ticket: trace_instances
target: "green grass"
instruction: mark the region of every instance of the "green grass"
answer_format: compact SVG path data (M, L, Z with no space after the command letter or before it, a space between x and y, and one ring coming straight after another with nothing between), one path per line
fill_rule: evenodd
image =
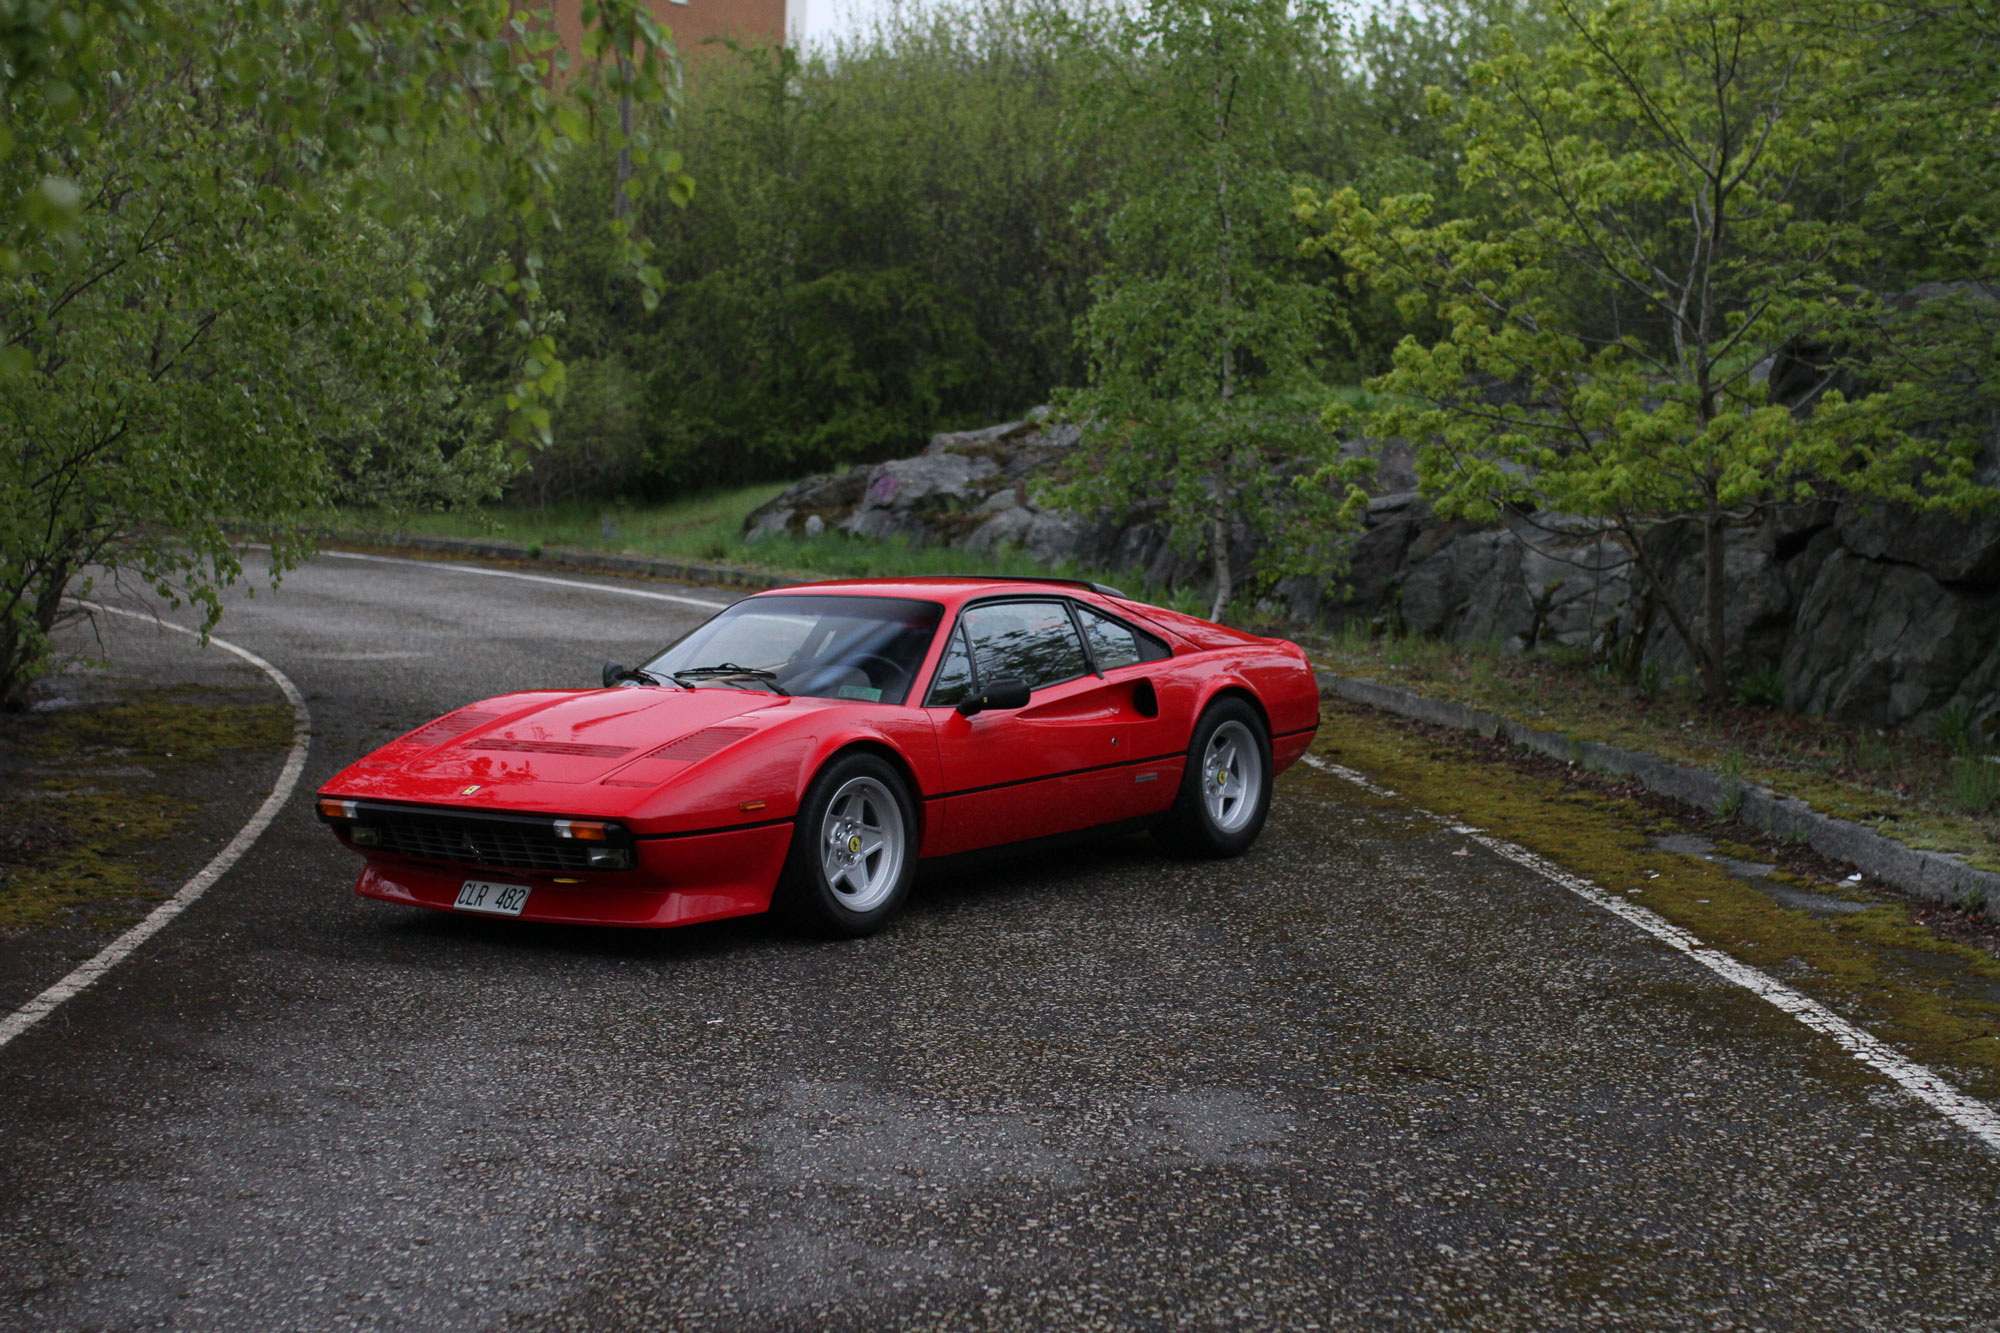
M1467 645L1414 637L1372 637L1365 628L1336 635L1300 635L1318 662L1343 674L1373 678L1507 716L1528 725L1660 755L1802 798L1824 813L1862 823L1915 848L1961 853L1978 867L2000 870L2000 765L1966 751L1965 743L1793 715L1749 702L1712 710L1695 697L1691 681L1660 682L1656 672L1631 683L1612 673L1542 655L1504 657L1494 645Z
M343 511L341 526L358 534L481 538L696 561L734 561L734 552L748 548L739 535L744 515L781 493L787 483L774 482L702 493L668 503L648 506L598 502L571 502L540 508L497 507L436 513L389 513L359 509Z
M1087 568L1068 561L1050 567L1015 547L984 555L950 547L912 545L906 539L860 540L829 532L813 537L776 536L749 543L741 536L744 516L782 491L784 482L709 492L653 506L595 502L568 503L539 509L503 507L430 514L392 514L361 509L342 512L338 535L362 539L408 535L490 539L522 543L533 556L552 548L721 564L810 579L896 577L926 575L1049 575L1105 581L1149 602L1197 613L1203 609L1194 593L1152 586L1126 572Z

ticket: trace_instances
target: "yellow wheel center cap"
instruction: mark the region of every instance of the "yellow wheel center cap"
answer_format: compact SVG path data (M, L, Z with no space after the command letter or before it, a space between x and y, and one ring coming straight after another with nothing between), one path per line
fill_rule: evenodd
M1215 776L1215 784L1218 786L1226 785L1227 777L1226 770L1218 770Z
M849 838L848 848L851 853L859 853L862 846L862 840L858 835L854 835Z

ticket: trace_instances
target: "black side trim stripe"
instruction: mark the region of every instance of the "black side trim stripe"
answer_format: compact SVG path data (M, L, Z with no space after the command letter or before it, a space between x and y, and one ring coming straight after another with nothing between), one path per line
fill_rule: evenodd
M652 834L634 834L634 841L662 841L725 833L758 829L795 823L795 818L790 816L763 820L670 833Z
M924 797L926 801L941 800L1085 774L1185 758L1186 751L1176 751L1151 757L1080 768L1004 782L966 788Z
M1179 750L1149 757L1081 768L1027 778L927 795L919 794L919 799L927 803L1045 781L1186 758L1186 752ZM785 817L664 834L633 834L634 841L661 841L793 824L796 817ZM1273 735L1274 740L1315 732L1315 725Z

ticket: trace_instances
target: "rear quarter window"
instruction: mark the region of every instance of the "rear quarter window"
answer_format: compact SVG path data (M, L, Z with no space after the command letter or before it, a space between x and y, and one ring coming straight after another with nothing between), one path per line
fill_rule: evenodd
M1095 666L1100 671L1171 657L1171 649L1163 640L1085 605L1078 604L1077 608L1079 620Z

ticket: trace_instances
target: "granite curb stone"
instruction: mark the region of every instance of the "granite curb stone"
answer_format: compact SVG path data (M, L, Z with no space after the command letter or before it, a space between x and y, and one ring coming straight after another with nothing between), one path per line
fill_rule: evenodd
M1492 712L1426 696L1406 688L1322 670L1316 673L1323 693L1418 720L1499 739L1593 771L1630 778L1656 794L1715 814L1734 803L1742 821L1782 837L1801 837L1815 851L1923 899L1965 907L1982 906L1987 916L2000 920L2000 873L1977 869L1955 855L1911 848L1864 826L1814 811L1806 801L1702 769L1670 762L1650 754L1532 727Z

